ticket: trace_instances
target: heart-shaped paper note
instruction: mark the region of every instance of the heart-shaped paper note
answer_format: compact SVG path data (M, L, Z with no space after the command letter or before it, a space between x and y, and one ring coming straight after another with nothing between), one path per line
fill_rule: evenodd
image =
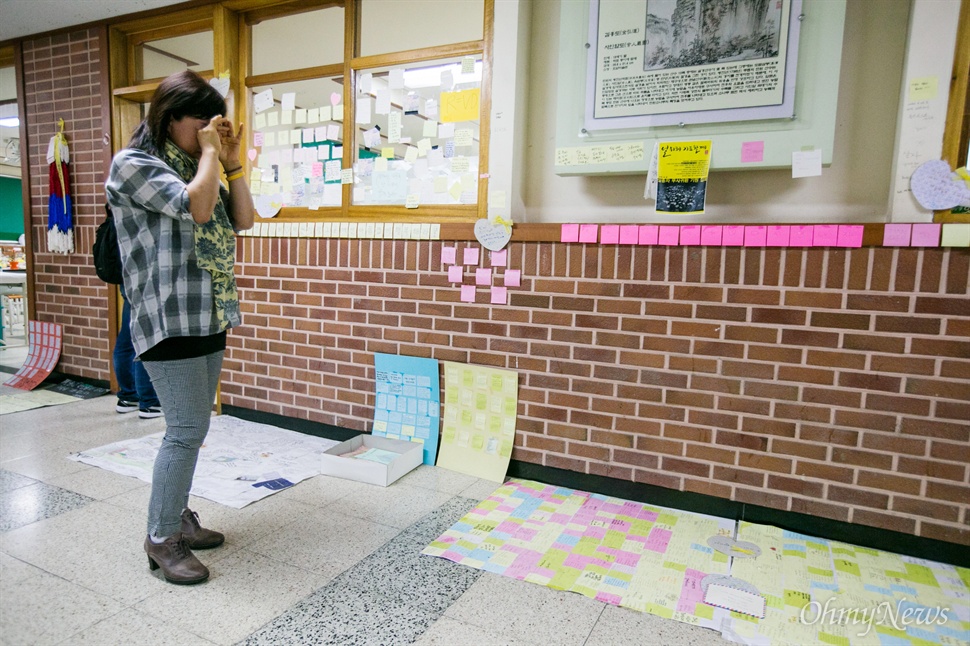
M209 84L218 91L223 98L226 98L229 92L230 86L230 79L227 77L223 78L218 77L210 79Z
M332 105L332 106L336 106L340 104L342 96L338 93L332 93L330 97L330 101Z
M254 149L249 149L247 153L247 155L250 160L251 161L255 161L256 158L258 154L256 150Z
M963 179L953 173L945 160L933 160L920 165L913 173L910 184L913 195L922 207L927 209L936 210L946 210L970 201L970 191Z
M277 214L282 206L282 194L278 193L273 195L259 195L254 199L254 203L256 210L260 217L265 218L272 218Z
M761 554L761 550L759 546L753 543L744 541L737 541L731 537L723 536L711 536L707 542L708 546L717 551L736 558L755 558Z
M491 251L498 251L504 248L510 240L511 236L511 228L499 223L492 222L486 219L478 219L474 226L474 233L476 238L480 244Z

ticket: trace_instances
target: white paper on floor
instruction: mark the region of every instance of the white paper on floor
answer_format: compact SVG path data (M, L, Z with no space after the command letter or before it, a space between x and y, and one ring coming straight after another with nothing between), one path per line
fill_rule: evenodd
M322 454L338 442L228 416L212 417L208 434L199 456L191 494L237 509L296 484L305 479L321 474ZM70 455L71 459L151 483L154 461L165 432L160 432L149 436L127 440Z

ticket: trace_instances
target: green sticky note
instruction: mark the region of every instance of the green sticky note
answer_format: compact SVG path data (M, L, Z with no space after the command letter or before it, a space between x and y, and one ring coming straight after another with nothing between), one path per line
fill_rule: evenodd
M662 524L668 525L672 527L677 523L678 518L676 515L664 513L661 513L658 518L656 522Z
M941 241L940 246L945 247L970 247L970 223L943 223L942 228Z
M807 570L809 574L813 574L818 576L829 577L833 577L833 573L831 570L809 566Z
M657 605L659 604L648 603L646 606L646 611L651 614L670 619L673 615L673 610L665 606Z
M682 563L678 563L670 561L663 561L663 567L665 568L674 570L682 572L686 572L687 565Z
M861 574L857 563L842 559L835 559L834 564L836 570L857 576L861 576Z
M693 614L700 618L705 619L712 620L713 618L714 607L706 604L698 603L695 606L694 612Z
M918 565L910 563L905 564L907 573L906 577L908 580L918 584L934 587L940 587L932 572L928 567Z
M726 554L719 552L715 552L712 556L712 561L720 563L724 563L728 561L728 557Z
M809 593L793 590L786 589L784 592L784 601L785 605L793 606L797 608L802 608L812 601Z
M806 553L800 550L783 550L783 555L789 557L796 557L804 559L807 558Z

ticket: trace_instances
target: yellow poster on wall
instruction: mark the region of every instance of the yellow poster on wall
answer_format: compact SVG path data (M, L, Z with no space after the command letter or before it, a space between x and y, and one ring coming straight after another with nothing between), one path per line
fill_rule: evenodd
M440 97L440 109L441 121L445 123L449 122L478 121L480 114L480 88L449 92L441 92Z
M711 158L711 140L706 141L662 142L658 144L657 185L657 213L686 214L699 214L705 211L706 190Z
M437 466L500 483L504 481L514 444L517 408L518 374L513 371L449 362L444 362L445 370L444 416L437 462Z

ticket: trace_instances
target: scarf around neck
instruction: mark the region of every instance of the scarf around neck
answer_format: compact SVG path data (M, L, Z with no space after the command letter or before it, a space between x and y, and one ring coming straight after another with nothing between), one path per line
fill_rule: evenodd
M195 252L198 266L210 272L212 279L213 300L219 322L222 329L229 328L232 318L238 317L239 308L237 291L233 273L235 250L235 234L221 196L216 202L213 214L207 223L195 225ZM186 183L190 183L198 171L198 161L187 154L170 140L165 143L164 161L179 174Z

